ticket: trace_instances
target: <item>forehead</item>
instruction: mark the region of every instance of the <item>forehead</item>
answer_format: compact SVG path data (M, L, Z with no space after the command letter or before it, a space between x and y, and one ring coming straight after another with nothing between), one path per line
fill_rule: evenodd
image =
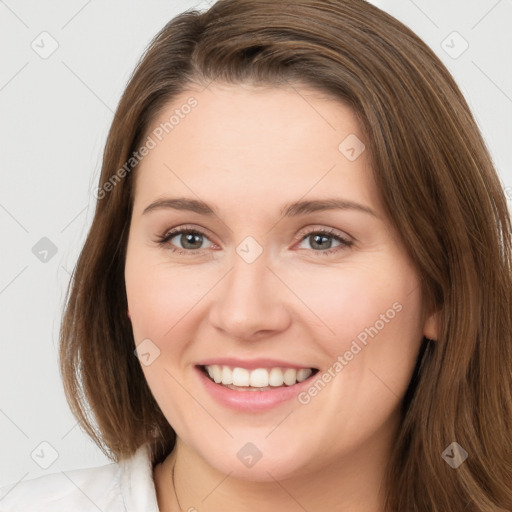
M364 148L364 135L352 110L342 102L332 99L321 92L303 87L288 86L279 88L213 84L204 90L190 89L175 97L154 119L146 135L154 146L141 161L136 173L136 198L146 201L169 192L224 198L242 204L256 206L276 200L280 204L308 194L316 196L335 193L375 204L378 200L368 162L368 155Z

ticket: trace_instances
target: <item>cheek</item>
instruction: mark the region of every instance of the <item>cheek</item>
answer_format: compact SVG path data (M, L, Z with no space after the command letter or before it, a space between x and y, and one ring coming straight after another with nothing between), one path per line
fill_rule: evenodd
M422 305L419 281L414 271L406 265L388 265L379 269L359 268L345 269L336 274L315 280L315 292L309 294L307 304L322 320L322 324L317 320L311 334L327 356L324 367L317 378L299 399L309 417L316 417L325 437L333 439L332 444L341 448L347 437L357 444L377 431L397 409L410 381L422 336ZM306 294L306 286L301 293Z
M387 409L393 406L404 393L410 380L422 337L422 305L420 287L415 273L405 267L400 271L372 275L367 274L354 284L350 292L339 292L338 311L332 310L332 321L337 334L335 342L330 342L327 350L332 356L333 361L339 359L343 366L343 379L338 379L334 387L343 385L344 390L351 389L362 402ZM378 399L382 399L381 404L377 404ZM361 407L355 403L353 407Z
M197 276L189 269L182 267L178 269L169 268L165 263L152 261L136 254L128 254L125 272L126 292L136 343L145 338L160 340L167 336L200 299L203 292L203 288Z
M381 352L409 344L421 335L421 302L419 282L415 273L404 261L402 265L383 259L381 266L347 265L338 269L328 268L321 271L316 271L312 279L305 279L305 273L290 276L289 281L294 283L294 291L307 306L308 310L302 307L303 317L314 339L321 341L326 352L333 358L351 348L354 339L363 347L369 347L371 340L382 340L379 346L374 347L376 352Z
M140 355L141 367L151 392L169 422L175 429L183 434L189 430L182 411L187 410L189 415L201 419L201 411L194 410L194 403L186 391L186 384L183 380L180 368L180 359L186 346L186 340L190 338L185 329L190 325L191 311L201 296L201 290L197 285L197 278L185 268L173 269L164 263L154 261L137 248L127 253L125 272L126 289L135 344L145 348L144 352L149 352L151 358L148 365Z
M316 314L313 326L308 322L310 332L309 336L319 344L326 355L324 367L317 378L323 381L314 386L301 397L301 403L308 404L309 412L324 417L324 424L336 424L338 411L325 409L325 403L343 403L342 411L351 411L350 419L344 419L347 435L363 435L362 424L368 429L374 429L396 408L410 381L422 337L422 303L419 282L415 271L402 260L383 259L380 268L361 266L345 267L336 272L315 275L315 288L306 286L303 279L300 293L311 310Z

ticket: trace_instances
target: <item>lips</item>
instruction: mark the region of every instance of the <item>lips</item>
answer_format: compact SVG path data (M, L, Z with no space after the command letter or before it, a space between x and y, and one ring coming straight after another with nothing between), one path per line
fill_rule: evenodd
M319 370L308 366L304 363L273 359L258 359L246 360L231 358L213 358L200 361L195 366L199 381L204 390L219 404L224 407L246 413L263 413L278 408L281 404L293 402L301 391L310 385L310 381Z

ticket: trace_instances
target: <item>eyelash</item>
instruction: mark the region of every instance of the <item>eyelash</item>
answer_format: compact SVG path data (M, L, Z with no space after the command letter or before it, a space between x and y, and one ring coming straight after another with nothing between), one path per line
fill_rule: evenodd
M189 255L196 255L204 249L184 250L169 244L169 241L176 236L182 234L196 234L208 238L206 234L197 229L185 226L183 227L174 229L166 232L163 236L159 236L157 240L158 245L178 254ZM349 248L353 245L353 241L347 239L335 233L335 230L323 229L311 229L297 238L298 242L302 242L303 241L313 234L319 234L334 239L340 243L339 246L322 251L312 250L315 255L320 256L326 256L344 249Z

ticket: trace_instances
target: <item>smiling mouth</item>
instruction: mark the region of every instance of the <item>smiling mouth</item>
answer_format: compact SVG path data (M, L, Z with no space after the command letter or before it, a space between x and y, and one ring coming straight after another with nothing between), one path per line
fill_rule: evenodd
M251 370L245 368L220 365L206 365L199 367L208 378L213 382L227 388L239 391L267 391L285 387L289 387L302 382L310 378L319 371L314 368L283 368L279 367L267 368L259 368Z

